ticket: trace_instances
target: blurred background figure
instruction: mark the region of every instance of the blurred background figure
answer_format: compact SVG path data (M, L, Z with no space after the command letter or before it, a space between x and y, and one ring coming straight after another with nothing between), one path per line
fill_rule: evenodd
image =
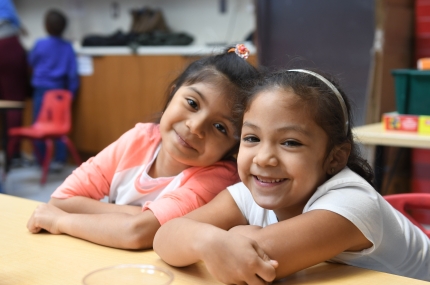
M37 40L29 55L29 62L32 69L32 78L31 82L33 87L33 122L37 119L43 102L44 95L48 90L57 89L66 89L70 91L75 95L79 85L79 77L78 77L76 56L71 43L62 38L63 33L67 26L67 18L61 11L54 9L49 9L45 15L44 22L46 31L48 36ZM62 141L58 140L55 143L55 152L53 161L50 166L50 170L57 171L62 170L67 160L67 147ZM37 151L40 155L35 158L44 157L45 147L44 142L36 143L37 147ZM38 161L40 165L43 161Z
M18 36L21 34L25 36L27 33L20 21L15 8L11 0L0 0L0 100L24 101L27 96L31 93L30 89L28 71L28 66L26 58L26 53L21 44ZM6 128L18 127L22 125L22 110L12 110L6 112L4 119L7 121ZM15 145L12 159L20 159L20 144Z

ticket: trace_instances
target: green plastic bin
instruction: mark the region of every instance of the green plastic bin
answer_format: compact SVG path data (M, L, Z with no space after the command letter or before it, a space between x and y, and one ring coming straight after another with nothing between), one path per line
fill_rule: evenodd
M410 69L399 69L393 70L391 72L395 80L395 91L397 112L401 114L426 115L430 115L430 71L426 71Z

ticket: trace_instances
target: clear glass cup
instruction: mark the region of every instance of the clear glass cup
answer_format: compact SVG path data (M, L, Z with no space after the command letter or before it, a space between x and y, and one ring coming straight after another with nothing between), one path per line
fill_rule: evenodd
M166 269L152 265L144 264L122 264L114 266L102 268L94 271L90 273L83 278L83 284L86 285L130 285L167 285L171 284L174 278L173 273Z

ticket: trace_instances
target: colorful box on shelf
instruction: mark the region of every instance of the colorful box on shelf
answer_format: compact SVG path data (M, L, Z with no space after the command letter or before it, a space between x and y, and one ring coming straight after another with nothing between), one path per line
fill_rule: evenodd
M430 116L424 115L419 115L399 114L396 112L384 113L382 119L384 129L388 131L402 131L416 133L421 134L430 135Z
M418 130L419 134L423 134L430 135L430 116L419 116L419 123Z

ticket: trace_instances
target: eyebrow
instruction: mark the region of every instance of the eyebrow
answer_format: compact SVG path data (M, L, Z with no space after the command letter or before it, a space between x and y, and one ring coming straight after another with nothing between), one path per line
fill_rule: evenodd
M196 88L192 86L188 86L188 88L192 90L199 95L204 102L207 103L206 97Z
M307 136L310 136L310 134L308 131L297 125L288 125L290 126L286 126L276 129L276 130L278 133L288 131L296 131L301 133ZM260 130L262 129L258 126L252 123L248 122L244 122L243 125L243 127L249 127L253 129Z
M192 86L188 86L188 88L192 90L200 96L203 102L207 104L208 103L206 97L196 88ZM239 130L235 130L235 123L234 119L231 116L223 115L221 117L229 121L233 126L232 125L233 131L232 129L233 133L237 133L238 131Z

